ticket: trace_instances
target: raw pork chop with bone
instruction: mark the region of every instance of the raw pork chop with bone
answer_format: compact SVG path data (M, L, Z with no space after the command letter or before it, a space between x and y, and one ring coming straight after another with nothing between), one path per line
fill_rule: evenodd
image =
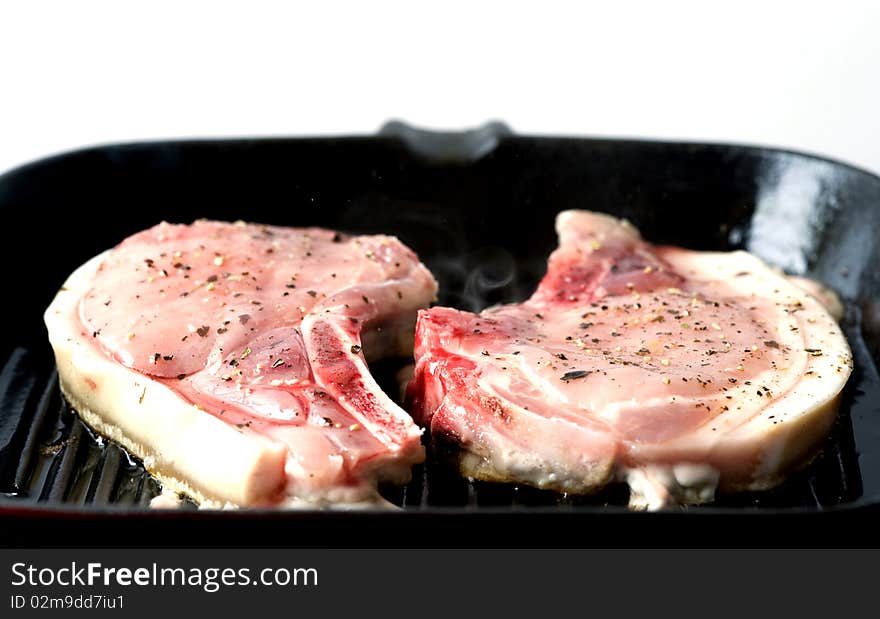
M532 297L523 303L491 308L477 314L439 306L420 312L416 330L415 373L407 394L417 420L429 428L434 440L451 447L461 472L475 479L521 483L564 493L595 493L617 479L629 483L632 507L650 507L711 501L715 491L761 490L774 486L817 454L835 418L840 393L852 370L851 350L835 320L815 298L754 256L744 252L701 252L648 244L631 224L606 215L583 211L566 211L557 215L558 248L550 257L546 274Z

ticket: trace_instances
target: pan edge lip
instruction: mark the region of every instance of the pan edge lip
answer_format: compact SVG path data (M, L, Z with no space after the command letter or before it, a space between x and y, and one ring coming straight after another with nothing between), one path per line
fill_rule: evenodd
M379 142L404 145L404 141L398 136L376 133L363 133L344 132L340 133L308 134L255 134L203 136L191 137L184 136L163 138L101 141L91 144L66 148L22 162L0 172L0 186L14 177L33 170L80 157L112 150L134 150L138 149L208 145L223 146L236 146L271 143L280 144L294 142L302 143L341 142L359 143ZM638 136L590 134L511 133L498 136L499 145L520 140L546 142L585 143L636 146L737 151L760 156L788 156L825 164L866 178L880 186L880 170L875 171L835 156L805 149L779 146L755 142L744 142L720 140L707 140L675 139L647 136Z
M599 508L586 506L576 510L560 511L554 506L539 506L515 510L502 506L484 506L478 511L467 510L454 506L438 506L391 510L361 510L356 514L370 518L415 519L443 516L467 519L542 517L590 518L645 519L712 519L781 517L796 518L834 517L842 514L880 509L880 496L864 497L845 503L815 508L805 506L740 508L734 507L712 507L695 510L663 510L655 512L632 511L622 506L607 506ZM135 517L153 520L229 520L268 519L275 520L296 519L302 516L313 518L344 518L351 514L343 510L304 509L300 510L246 509L238 510L157 510L108 505L97 508L78 507L74 508L61 504L20 504L14 499L0 498L0 521L9 518L57 518L73 520L82 519L110 519Z

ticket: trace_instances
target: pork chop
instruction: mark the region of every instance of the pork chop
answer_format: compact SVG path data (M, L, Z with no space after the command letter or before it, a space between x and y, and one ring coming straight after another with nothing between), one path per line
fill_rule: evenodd
M421 430L376 384L365 361L384 356L410 354L415 312L435 299L436 281L409 248L389 236L346 236L333 231L200 221L190 225L161 224L129 237L113 249L89 261L70 276L44 315L55 352L62 390L83 419L101 433L129 448L165 485L206 505L261 506L298 503L347 504L377 500L376 480L406 481L412 464L422 461Z
M559 214L556 225L560 243L536 292L524 303L492 308L476 314L438 306L421 312L417 323L414 377L407 391L416 420L429 428L434 440L452 446L462 473L472 478L521 483L565 493L592 494L615 480L627 480L631 489L631 506L655 508L672 503L696 503L712 500L716 487L726 491L766 489L775 485L817 453L835 418L839 395L852 370L851 352L837 323L815 298L746 252L716 253L649 245L629 223L598 213L569 211Z

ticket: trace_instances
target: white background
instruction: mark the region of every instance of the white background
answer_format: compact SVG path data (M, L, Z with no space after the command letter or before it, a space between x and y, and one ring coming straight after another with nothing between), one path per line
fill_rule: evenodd
M747 2L564 3L390 2L333 3L201 2L12 2L0 7L0 171L57 151L96 143L172 137L372 133L389 117L435 128L463 128L500 118L520 133L621 136L743 142L789 147L828 155L880 172L880 3L827 1L819 3Z

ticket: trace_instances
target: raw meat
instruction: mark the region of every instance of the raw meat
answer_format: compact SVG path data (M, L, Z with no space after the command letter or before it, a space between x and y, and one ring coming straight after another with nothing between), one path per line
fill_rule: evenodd
M632 506L655 508L674 503L696 503L711 500L715 492L764 489L775 485L817 453L835 418L839 395L852 369L851 353L838 325L816 299L747 252L712 253L649 245L629 223L596 213L568 210L557 217L560 247L550 256L547 273L536 292L524 303L493 308L474 314L440 306L420 312L416 335L416 368L407 393L417 420L430 429L434 442L451 447L462 473L473 478L521 483L565 493L590 494L619 479L630 483Z
M205 505L352 504L377 500L376 480L408 480L411 465L424 459L419 427L379 388L369 372L365 358L410 354L415 311L435 299L436 282L414 253L392 236L346 236L332 231L203 221L188 225L161 224L134 235L74 272L44 316L58 363L62 389L85 421L132 451L172 490L184 492Z

